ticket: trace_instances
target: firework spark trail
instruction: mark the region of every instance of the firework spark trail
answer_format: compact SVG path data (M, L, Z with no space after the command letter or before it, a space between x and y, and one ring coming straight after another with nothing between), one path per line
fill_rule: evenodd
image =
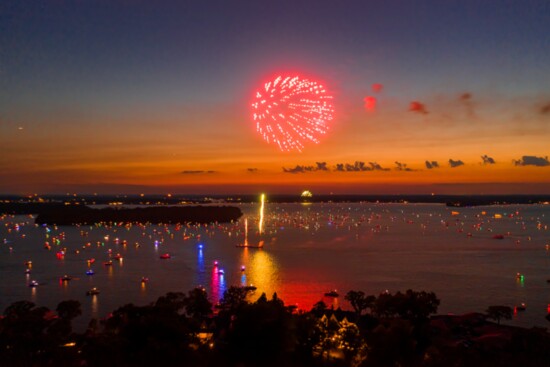
M324 86L314 81L296 76L284 78L280 76L265 84L263 89L256 92L255 100L252 104L252 115L258 132L266 142L276 144L281 151L302 151L308 143L318 144L320 136L326 134L329 129L329 124L333 117L332 96L328 95Z

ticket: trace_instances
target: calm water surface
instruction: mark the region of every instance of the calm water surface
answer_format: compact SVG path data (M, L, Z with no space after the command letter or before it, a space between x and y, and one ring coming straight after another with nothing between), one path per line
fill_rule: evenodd
M461 313L484 310L491 305L527 305L527 311L518 313L510 323L525 326L548 326L545 316L550 308L550 237L550 205L497 206L453 209L433 204L269 204L265 206L264 232L258 233L259 205L241 205L244 215L237 223L205 226L114 225L110 226L36 226L31 216L5 216L0 221L0 311L15 301L26 299L54 309L60 300L77 299L82 303L84 312L77 324L83 327L91 317L101 318L125 303L147 304L169 291L187 291L198 285L205 286L213 302L217 302L229 285L253 285L258 287L251 300L266 292L269 296L275 291L286 303L307 309L322 298L328 305L347 307L342 296L349 290L362 290L369 294L410 289L434 291L441 300L440 313ZM324 298L323 293L336 288L341 295L338 299ZM86 291L95 286L102 292L97 296L86 296ZM263 244L262 249L236 247L246 242L251 245ZM31 260L31 274L25 274L25 262ZM28 287L29 280L38 280L40 287ZM68 282L59 281L64 274L74 277ZM96 272L92 277L85 274L90 267ZM164 253L170 253L171 259L160 259ZM112 259L116 254L121 254L122 262ZM150 279L144 286L141 282L142 276ZM496 234L504 234L504 239L493 239ZM58 257L57 253L65 248L65 256ZM88 265L87 260L95 257L95 263ZM102 264L112 258L111 267ZM517 272L524 275L523 281L517 278Z

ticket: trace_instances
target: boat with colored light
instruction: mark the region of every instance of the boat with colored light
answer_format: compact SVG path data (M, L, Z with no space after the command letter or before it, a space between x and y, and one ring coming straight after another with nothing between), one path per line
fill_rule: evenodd
M86 292L86 295L97 295L101 292L95 287L91 289Z

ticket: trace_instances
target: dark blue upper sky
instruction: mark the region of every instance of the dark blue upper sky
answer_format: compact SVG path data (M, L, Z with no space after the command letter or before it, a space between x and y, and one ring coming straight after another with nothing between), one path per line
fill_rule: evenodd
M113 95L125 95L129 102L187 99L196 102L223 100L245 85L277 68L300 69L334 79L342 90L357 88L354 84L373 79L399 82L405 88L414 82L416 91L445 85L453 90L470 89L480 84L480 73L485 85L535 93L545 89L549 83L550 39L550 6L548 1L365 1L194 1L4 1L0 7L0 63L1 107L6 108L6 100L26 105L31 99L37 103L54 103L61 98L78 103L108 104Z
M26 183L34 190L48 184L57 187L65 183L168 183L281 182L281 168L327 161L332 164L360 161L375 161L385 166L406 163L415 171L383 171L364 177L331 175L331 181L362 183L372 179L378 182L550 182L549 172L513 165L527 156L547 162L550 112L550 0L360 0L356 1L162 0L4 0L0 2L0 167L0 190L9 191ZM281 155L262 141L251 118L250 103L259 85L279 74L298 75L323 82L334 97L334 121L324 141L300 155ZM464 169L450 169L443 174L425 170L425 160L445 162L465 160ZM383 84L375 114L365 110L363 99L371 93L373 82ZM479 174L481 156L496 157L493 175ZM182 177L181 171L221 172L217 175ZM326 177L311 175L312 180L323 183ZM409 106L423 106L420 112ZM242 172L258 172L244 177Z

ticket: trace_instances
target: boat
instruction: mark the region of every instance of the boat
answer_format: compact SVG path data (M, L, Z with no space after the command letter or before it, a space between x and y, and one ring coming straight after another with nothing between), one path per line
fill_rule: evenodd
M91 289L86 292L86 295L98 295L100 293L98 289L95 287Z
M263 247L263 243L258 245L244 244L237 244L236 247L241 248L261 248Z
M91 258L86 261L90 264L93 264L95 262L95 258Z
M335 297L333 298L339 297L339 295L337 291L336 290L332 290L332 291L327 292L323 295L326 297Z
M253 244L248 244L250 243L246 242L243 244L237 244L236 247L241 248L254 248L259 249L263 248L264 244L264 240L260 241L259 242L257 245Z
M257 287L251 284L251 285L241 287L246 291L254 291L258 288Z
M116 253L118 254L114 256L115 261L116 260L120 260L119 261L123 259L123 258L120 253Z
M167 253L160 255L160 258L163 259L170 259L171 257L172 256L168 253Z
M141 283L147 283L149 280L150 279L146 277L142 277L141 279Z
M108 266L112 266L113 263L112 260L110 260L105 262L104 261L103 265Z
M86 271L86 275L90 276L95 274L94 270L92 269L90 269Z
M25 270L25 274L30 274L31 272L32 271L28 268L26 269Z
M501 234L497 234L492 237L494 239L504 239L504 235Z
M68 281L72 280L72 277L67 275L65 275L59 279L62 281Z
M35 280L31 280L28 285L30 287L36 287L40 284Z
M526 309L526 304L524 303L522 303L514 308L516 309L514 310L519 311L525 311Z

